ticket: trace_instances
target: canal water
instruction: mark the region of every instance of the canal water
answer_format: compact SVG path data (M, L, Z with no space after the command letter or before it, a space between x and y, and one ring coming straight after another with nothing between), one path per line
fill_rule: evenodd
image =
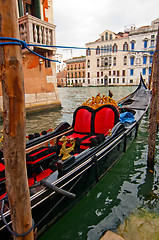
M106 231L109 230L116 232L128 240L159 240L159 232L158 228L159 224L159 142L159 134L157 134L155 167L153 172L148 171L146 166L148 146L148 116L144 116L139 128L138 137L133 142L126 153L102 180L66 215L49 229L39 240L51 240L55 239L62 240L99 240ZM26 127L27 134L42 131L51 128L55 128L60 122L67 121L71 124L74 110L90 97L95 96L99 93L108 95L108 90L112 90L114 99L118 100L132 92L136 87L93 87L85 88L58 88L60 99L62 104L62 108L55 111L48 111L27 116Z

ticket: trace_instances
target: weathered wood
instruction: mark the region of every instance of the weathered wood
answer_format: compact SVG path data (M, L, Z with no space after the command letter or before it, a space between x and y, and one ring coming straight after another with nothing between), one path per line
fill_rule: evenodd
M3 111L4 147L4 151L6 184L11 214L12 224L13 230L19 234L27 232L31 228L32 224L31 209L26 167L25 152L25 110L24 87L24 81L22 65L22 55L20 46L10 45L5 46L0 46L0 79L2 83L3 97ZM0 0L0 37L10 37L19 38L17 11L17 1L13 0ZM14 237L14 238L29 240L33 239L33 230L29 234L23 237Z
M148 161L147 163L150 168L153 167L154 163L155 154L156 136L157 126L157 122L159 122L159 29L158 31L156 48L156 52L154 54L153 58L152 73L151 78L152 76L152 81L151 79L152 85L152 93L151 106L149 124L149 135L148 144L149 142L148 151Z

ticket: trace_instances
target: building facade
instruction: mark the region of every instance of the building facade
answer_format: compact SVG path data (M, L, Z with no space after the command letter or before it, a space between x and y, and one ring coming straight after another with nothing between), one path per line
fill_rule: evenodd
M83 57L79 57L71 59L64 61L66 62L67 78L67 86L86 86L86 58L84 55Z
M67 70L65 69L61 70L60 69L58 73L57 74L57 87L66 87L67 85Z
M43 45L55 46L55 26L53 22L53 0L17 0L17 8L19 16L18 21L19 25L19 29L20 39L32 44L40 44L40 46L34 47L30 47L30 49L43 56L53 59L55 58L56 48L46 47ZM22 52L23 69L24 77L25 97L26 109L32 111L39 110L44 108L48 108L57 107L61 105L59 99L57 91L56 76L56 63L54 62L46 61L31 53L25 48ZM0 91L0 104L2 108L2 88Z
M139 28L131 27L130 29L126 29L125 32L120 32L117 34L109 30L104 31L100 36L100 38L94 42L86 43L86 76L85 85L89 86L120 85L138 85L140 77L140 74L142 74L146 84L148 84L149 79L151 75L151 71L153 55L153 51L155 50L156 41L156 37L159 23L159 18L152 22L150 26L146 26Z

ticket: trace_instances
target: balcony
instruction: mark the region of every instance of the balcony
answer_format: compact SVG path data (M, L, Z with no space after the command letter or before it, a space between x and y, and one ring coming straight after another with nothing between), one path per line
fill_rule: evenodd
M20 39L30 44L36 44L47 45L51 46L51 45L55 46L55 25L52 24L35 17L31 15L26 15L24 16L23 16L18 19L19 27ZM41 46L40 48L47 50L55 50L55 48Z

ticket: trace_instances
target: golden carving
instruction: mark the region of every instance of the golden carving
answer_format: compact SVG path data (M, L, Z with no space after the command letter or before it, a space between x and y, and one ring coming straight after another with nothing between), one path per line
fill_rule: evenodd
M103 95L102 98L99 92L96 97L92 96L92 98L90 98L85 102L81 105L84 106L88 106L94 109L96 109L103 105L109 104L113 105L117 107L117 102L115 100L108 96Z
M60 152L59 156L63 155L62 160L63 161L70 157L72 155L68 154L73 151L75 146L75 139L69 139L65 136L64 136L60 139L58 140L63 142L62 147L60 151ZM67 148L66 149L66 144L68 141L69 140L72 145L71 147Z

